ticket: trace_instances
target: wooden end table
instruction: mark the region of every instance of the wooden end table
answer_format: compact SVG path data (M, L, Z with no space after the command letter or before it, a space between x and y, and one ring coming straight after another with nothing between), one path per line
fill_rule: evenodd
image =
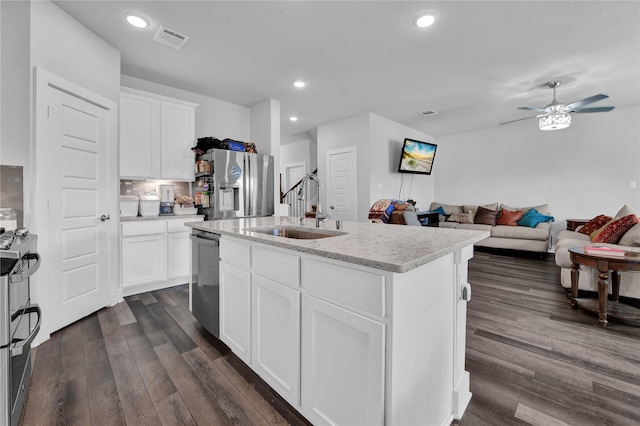
M574 231L579 226L584 225L589 222L589 219L566 219L566 224L567 222L566 228L567 230Z
M418 220L426 218L428 219L428 223L425 225L421 226L438 227L439 225L439 214L437 213L425 212L417 212L417 214Z
M619 302L620 271L640 272L640 253L626 252L624 257L619 257L596 254L586 254L583 247L569 248L572 265L571 276L571 307L575 309L579 307L598 313L598 322L604 326L608 325L608 317L631 320L640 320L640 309ZM598 280L598 299L586 298L578 298L579 265L595 268L599 271ZM613 301L608 301L609 285L608 276L611 270L612 296Z

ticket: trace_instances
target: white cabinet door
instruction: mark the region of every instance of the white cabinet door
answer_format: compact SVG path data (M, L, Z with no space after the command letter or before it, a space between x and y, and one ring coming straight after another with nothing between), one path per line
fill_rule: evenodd
M183 105L163 100L160 103L160 120L161 174L163 179L176 179L192 181L195 180L194 169L195 154L190 148L195 145L195 111L193 107Z
M189 255L190 245L189 232L175 232L173 233L168 233L168 278L173 278L181 276L188 276L189 272L190 259Z
M121 92L120 97L120 176L127 177L135 177L156 178L160 177L159 162L160 155L158 141L158 134L159 100L134 93Z
M232 351L249 366L251 363L251 273L247 271L220 261L220 339L229 346Z
M152 234L148 235L130 236L122 238L122 265L123 287L165 280L166 278L166 248L167 246L165 234Z
M299 406L300 384L300 291L291 288L264 278L254 273L252 277L253 319L252 336L252 368L292 406Z
M346 310L308 295L304 295L302 309L302 349L301 390L303 415L313 424L380 425L384 424L384 368L385 332L384 324Z

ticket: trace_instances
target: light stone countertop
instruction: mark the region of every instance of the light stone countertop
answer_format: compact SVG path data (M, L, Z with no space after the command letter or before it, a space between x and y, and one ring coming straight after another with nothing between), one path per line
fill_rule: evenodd
M356 222L343 222L343 231L345 235L309 240L287 238L248 231L245 228L284 226L299 226L299 218L287 217L265 217L261 218L233 219L186 223L185 226L204 231L225 235L310 254L396 273L404 273L430 262L456 250L488 237L489 232L479 231L463 230ZM316 231L314 218L304 220L304 225L311 232ZM329 220L324 223L325 230L336 230L335 220Z
M167 215L147 216L141 217L143 216L129 217L120 217L120 222L135 221L161 220L170 219L168 220L175 219L188 219L203 218L204 215L191 214L193 215Z

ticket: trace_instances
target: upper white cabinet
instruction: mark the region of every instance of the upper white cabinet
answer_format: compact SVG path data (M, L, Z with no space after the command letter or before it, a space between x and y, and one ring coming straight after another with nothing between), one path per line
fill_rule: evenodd
M194 181L194 155L190 148L195 145L195 110L197 104L124 87L122 87L120 97L120 177L181 180Z

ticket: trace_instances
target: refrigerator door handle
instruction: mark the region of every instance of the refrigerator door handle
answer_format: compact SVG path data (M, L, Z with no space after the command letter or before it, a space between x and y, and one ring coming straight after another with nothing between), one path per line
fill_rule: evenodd
M251 167L252 165L250 159L246 153L244 155L244 164L245 168L244 179L244 209L243 216L252 216L251 196L253 189L251 183L251 174L252 172Z

